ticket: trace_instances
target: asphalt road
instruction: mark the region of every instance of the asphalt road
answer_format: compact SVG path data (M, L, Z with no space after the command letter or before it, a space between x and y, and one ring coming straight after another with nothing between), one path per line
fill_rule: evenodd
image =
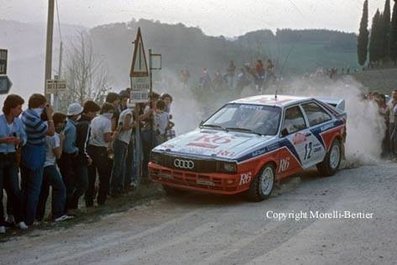
M168 198L157 200L122 213L109 215L97 222L80 224L66 229L39 230L13 238L6 242L0 244L0 264L174 264L350 264L397 264L397 164L391 163L342 170L332 177L326 178L321 177L314 171L291 178L288 182L284 182L271 199L258 203L247 202L241 197L223 197L200 194L190 194L175 198Z

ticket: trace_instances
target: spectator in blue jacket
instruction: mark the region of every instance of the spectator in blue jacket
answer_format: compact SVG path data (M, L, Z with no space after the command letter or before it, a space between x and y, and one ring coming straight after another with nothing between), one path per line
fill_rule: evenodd
M45 139L46 135L53 136L55 131L54 123L52 119L53 109L47 102L46 98L40 94L34 94L29 98L28 109L22 113L22 121L27 137L27 143L22 147L21 168L22 189L24 197L25 223L28 225L32 225L35 219L37 207L43 179L43 174L46 150L45 143Z
M67 120L64 132L65 137L63 145L63 149L61 157L58 162L60 170L66 189L66 210L77 209L77 202L75 205L72 201L73 195L75 189L76 183L80 170L77 162L79 153L79 149L76 144L77 132L76 126L77 124L77 120L80 119L81 115L83 111L83 107L78 103L73 103L68 106L67 114Z

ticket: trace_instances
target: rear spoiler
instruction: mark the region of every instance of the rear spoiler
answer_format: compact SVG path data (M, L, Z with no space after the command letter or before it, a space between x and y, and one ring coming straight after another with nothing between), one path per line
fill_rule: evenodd
M319 97L321 98L316 98L319 100L332 106L336 109L342 112L345 112L345 101L344 99L336 98L325 98Z

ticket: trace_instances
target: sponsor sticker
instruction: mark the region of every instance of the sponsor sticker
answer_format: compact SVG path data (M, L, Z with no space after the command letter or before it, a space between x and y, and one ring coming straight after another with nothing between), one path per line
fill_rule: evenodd
M240 186L243 185L250 183L250 182L252 178L252 172L248 172L246 173L242 173L240 176L240 180L239 184Z

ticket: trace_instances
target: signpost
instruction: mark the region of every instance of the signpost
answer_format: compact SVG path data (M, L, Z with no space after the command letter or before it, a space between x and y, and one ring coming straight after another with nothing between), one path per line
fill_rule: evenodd
M8 94L9 91L12 85L12 83L10 79L6 75L2 75L1 77L0 75L0 94Z
M56 94L61 92L61 93L66 91L66 80L50 79L51 80L46 80L46 84L45 91L46 94Z
M0 75L6 75L7 73L7 57L8 51L5 49L0 49Z
M130 103L143 103L147 102L148 98L148 94L150 89L150 81L148 67L140 28L138 28L138 32L134 44L135 44L134 49L131 68L130 72L131 88L131 92Z
M8 50L6 49L0 49L0 94L8 94L9 91L12 85L12 83L11 81L6 74L7 74L7 64Z

